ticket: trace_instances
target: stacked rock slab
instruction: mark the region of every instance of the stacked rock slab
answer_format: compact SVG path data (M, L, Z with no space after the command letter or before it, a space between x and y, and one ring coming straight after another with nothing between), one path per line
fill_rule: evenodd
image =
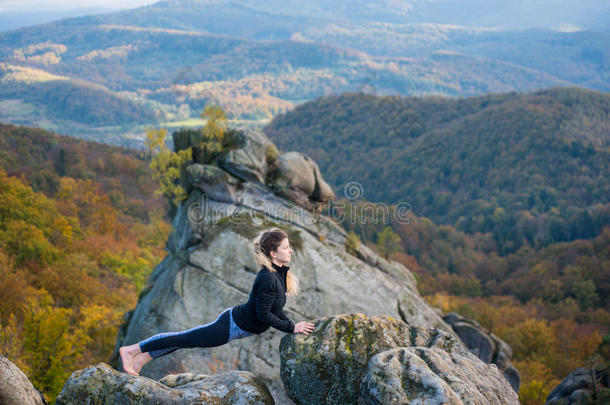
M492 333L488 333L478 322L465 318L455 313L449 313L443 317L443 320L450 325L470 351L486 363L493 363L500 369L515 391L518 392L520 384L520 375L518 371L512 364L512 350L508 344Z
M96 405L172 405L195 404L219 404L236 405L240 404L269 405L274 404L273 398L264 383L252 374L244 371L237 371L211 376L186 373L174 375L169 375L158 381L147 378L118 372L105 363L100 363L81 370L75 371L66 382L63 389L56 400L56 405L79 405L83 404Z
M404 404L411 403L442 404L519 404L518 396L494 364L486 364L472 354L453 336L442 330L410 326L402 321L388 317L368 317L362 314L350 314L315 319L315 332L310 335L286 335L281 341L281 376L290 398L299 405L312 404Z
M301 293L295 298L288 298L285 310L290 318L296 322L333 314L359 312L370 316L383 315L401 319L411 326L441 329L450 334L455 333L420 296L413 275L401 264L385 260L361 244L353 255L346 251L346 232L328 217L318 215L295 202L279 196L275 190L255 179L265 179L268 169L265 155L270 147L262 133L255 131L240 132L239 148L231 150L231 155L220 159L223 163L213 169L193 168L189 173L193 180L190 195L178 208L173 221L173 229L167 243L168 255L153 271L134 311L128 315L117 339L114 364L119 367L118 348L122 345L132 344L160 332L184 330L213 321L226 308L246 302L258 268L252 249L253 239L270 226L278 226L287 232L295 252L290 265L291 271L300 279ZM278 404L290 404L280 379L279 343L284 334L272 328L262 334L242 339L217 348L182 349L150 362L142 370L142 375L158 379L169 373L189 372L210 374L238 369L251 371L267 383Z

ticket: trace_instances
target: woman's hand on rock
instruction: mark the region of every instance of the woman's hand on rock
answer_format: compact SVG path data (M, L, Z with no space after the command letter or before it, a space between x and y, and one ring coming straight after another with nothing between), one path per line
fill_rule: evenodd
M300 333L307 334L311 333L314 329L315 325L314 324L303 321L296 324L293 333Z

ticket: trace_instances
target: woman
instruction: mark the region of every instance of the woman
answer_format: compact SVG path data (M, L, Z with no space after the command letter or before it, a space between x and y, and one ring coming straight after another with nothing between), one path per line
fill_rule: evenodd
M214 347L223 345L234 339L238 339L263 332L271 327L287 333L298 333L309 334L315 328L312 323L300 322L295 325L286 315L283 310L287 296L295 296L298 292L298 280L289 270L288 264L293 252L289 244L288 235L280 229L274 228L264 232L254 245L257 261L262 266L255 280L247 303L224 310L214 322L183 331L157 334L135 344L121 347L119 350L124 371L137 376L142 367L151 360L167 354L181 348L206 347Z

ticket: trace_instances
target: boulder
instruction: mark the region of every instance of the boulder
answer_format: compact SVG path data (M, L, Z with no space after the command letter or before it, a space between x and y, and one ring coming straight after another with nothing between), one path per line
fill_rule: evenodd
M100 363L75 372L70 376L56 400L56 405L78 405L82 404L97 405L111 405L148 404L152 405L187 404L251 404L266 405L275 404L268 389L262 381L249 372L243 371L233 371L228 373L211 376L186 373L166 376L158 381L143 377L118 372L105 363Z
M494 334L487 331L477 322L466 318L454 313L449 313L443 317L443 320L450 325L454 331L473 354L485 362L494 364L500 369L515 391L518 392L520 384L520 375L516 368L512 365L512 348L507 344Z
M365 405L402 404L413 403L463 405L461 404L484 405L498 405L519 404L518 396L495 365L486 364L480 360L436 347L402 347L385 351L373 356L369 362L366 374L362 380L358 404Z
M221 168L236 177L248 182L263 185L267 174L268 168L267 160L275 157L277 150L273 144L262 132L250 129L241 129L233 132L231 135L234 139L235 148L229 151L220 158L218 163Z
M473 398L477 403L518 404L517 395L495 366L485 364L469 352L457 338L441 330L411 326L400 320L389 317L368 317L362 314L346 314L316 319L314 332L309 335L286 335L280 344L281 366L281 377L290 398L297 404L373 404L406 403L411 400L427 400L429 404L444 403L441 399L457 404L463 399ZM468 372L476 373L467 377Z
M280 195L310 210L313 206L312 202L326 202L335 196L330 186L323 180L318 166L314 161L304 154L297 152L288 152L279 156L274 170L270 171L267 177L267 184Z
M311 335L287 335L282 339L280 347L282 381L291 399L298 404L355 404L359 396L361 382L367 370L369 361L374 355L392 348L410 346L439 347L444 350L459 353L468 358L475 359L455 337L442 330L410 326L398 319L381 316L368 317L360 313L318 318L314 320L315 330Z
M0 354L0 404L11 405L42 405L47 403L44 397L32 384L24 373L13 363L4 356Z

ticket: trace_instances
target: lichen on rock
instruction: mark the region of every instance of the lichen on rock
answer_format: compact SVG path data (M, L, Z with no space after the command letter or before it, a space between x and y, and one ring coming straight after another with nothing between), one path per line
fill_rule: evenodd
M233 405L244 404L271 405L275 403L266 385L251 373L244 371L233 371L228 373L211 376L186 373L166 376L158 381L145 377L137 376L119 372L104 363L99 364L75 371L66 382L62 391L56 401L56 405L78 405L82 404L97 405L118 405L141 404L169 405L188 404L220 404Z
M367 372L369 361L373 356L394 348L415 346L429 348L433 347L447 353L456 353L467 359L479 361L453 336L444 331L438 329L410 326L398 319L382 316L369 316L359 313L324 317L314 320L315 330L311 335L287 335L283 338L280 346L281 366L280 372L283 383L291 399L298 404L339 404L356 403L360 395L361 382Z

